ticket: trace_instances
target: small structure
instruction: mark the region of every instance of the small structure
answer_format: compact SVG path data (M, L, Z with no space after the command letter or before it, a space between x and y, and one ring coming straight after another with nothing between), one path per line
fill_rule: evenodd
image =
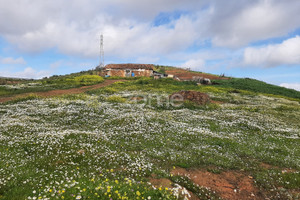
M143 77L141 76L148 77L153 76L153 65L151 64L109 64L104 67L104 71L105 75L111 76L126 77Z
M155 71L153 71L153 75L154 79L166 78L169 76L166 74Z

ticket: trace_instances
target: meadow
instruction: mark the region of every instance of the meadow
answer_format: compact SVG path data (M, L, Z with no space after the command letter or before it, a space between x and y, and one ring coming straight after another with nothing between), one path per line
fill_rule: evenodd
M96 74L96 71L85 71L85 72L70 74L71 75L46 77L42 79L36 80L28 80L20 79L10 80L10 82L16 81L18 83L14 84L6 84L8 81L4 78L0 79L0 83L2 83L0 86L0 96L10 96L18 94L29 93L42 92L59 89L66 89L75 88L83 86L93 85L104 81L104 79Z
M261 196L256 198L283 199L299 199L300 171L300 140L300 110L299 99L278 94L271 94L241 88L214 86L199 86L192 82L178 82L170 79L156 80L149 78L142 78L137 80L116 83L107 87L89 91L84 94L68 95L52 98L21 98L11 102L0 104L0 199L14 200L25 199L189 199L191 192L200 199L221 199L222 195L210 188L195 184L190 176L175 176L171 171L178 169L209 171L214 174L221 174L225 172L240 172L252 178L255 186L261 191ZM167 96L179 90L194 90L207 93L215 101L208 105L200 106L187 101L181 107L173 107L166 103L158 104L157 96ZM169 187L158 186L150 182L152 178L170 180L173 184ZM145 96L146 100L131 100L138 96Z
M266 93L270 94L286 96L287 97L296 98L300 99L300 93L292 89L284 88L279 86L268 84L264 82L258 80L247 78L230 78L232 79L224 80L214 80L213 83L220 87L224 88L224 87L228 88L232 88L246 90L258 93Z

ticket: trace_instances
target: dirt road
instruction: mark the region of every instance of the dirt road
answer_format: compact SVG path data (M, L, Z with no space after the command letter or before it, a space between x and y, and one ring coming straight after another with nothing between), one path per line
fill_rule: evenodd
M10 101L17 98L29 96L27 95L31 94L35 94L42 97L47 97L58 96L68 94L76 94L83 93L83 92L99 88L105 87L119 81L127 81L125 80L106 80L102 83L98 84L89 86L85 86L77 88L74 88L62 90L53 90L45 92L41 92L29 93L20 94L8 97L0 97L0 103L4 103L5 102Z

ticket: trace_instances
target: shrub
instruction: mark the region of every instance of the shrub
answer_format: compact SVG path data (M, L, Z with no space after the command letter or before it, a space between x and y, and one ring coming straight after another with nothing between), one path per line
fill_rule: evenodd
M55 98L58 98L70 100L88 100L88 95L84 94L65 94L67 95L63 95Z
M21 97L19 97L10 101L9 101L5 104L12 104L24 101L36 99L41 98L41 97L35 94L29 94L29 95Z
M114 96L110 96L105 99L108 101L114 103L125 103L126 101L126 99L122 97L117 95L112 95Z
M107 88L103 88L103 92L107 94L113 94L117 92L118 90L114 88L110 87L105 87Z
M97 75L84 75L76 77L73 79L76 84L79 83L81 85L89 85L103 82L104 80L103 78Z

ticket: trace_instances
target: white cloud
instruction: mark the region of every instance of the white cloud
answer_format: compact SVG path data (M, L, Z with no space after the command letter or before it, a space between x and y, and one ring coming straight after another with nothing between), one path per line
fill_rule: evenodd
M300 23L299 19L300 15L299 9L300 5L300 1L296 0L283 1L269 0L256 0L252 1L244 0L232 0L230 1L218 1L215 5L209 24L209 35L213 35L212 40L215 45L229 47L239 47L247 45L251 42L270 38L283 36L299 27Z
M74 1L70 6L69 2L61 1L39 1L33 0L30 4L25 1L17 2L4 2L4 0L0 0L3 12L0 15L0 34L4 36L7 40L24 52L40 52L52 48L56 48L63 54L85 57L96 57L98 54L99 33L104 32L105 51L107 55L121 56L126 57L133 54L165 54L186 48L193 43L196 36L195 28L190 18L184 16L174 22L174 30L166 26L153 27L152 20L161 12L171 12L175 10L193 10L202 4L199 0L192 0L187 4L179 0L167 0L163 1L155 0L150 2L143 0L130 0L125 2L120 0L104 1L89 0L83 1ZM18 7L22 7L22 11L18 11Z
M97 58L99 49L99 33L104 32L104 43L105 55L119 58L126 57L160 57L184 51L199 41L212 41L213 45L229 47L238 47L246 45L251 42L285 35L300 26L300 12L298 12L300 1L296 0L283 1L269 0L239 0L223 1L213 0L208 2L203 0L189 0L188 2L180 0L155 0L151 1L145 0L113 0L109 1L99 0L73 0L71 5L69 1L49 0L40 1L36 0L26 1L12 1L0 0L1 7L0 20L0 34L16 47L24 52L40 52L50 49L57 49L60 53L82 57ZM169 24L163 25L157 27L153 26L153 21L157 15L163 12L171 13L175 11L182 11L182 15L178 18L173 18Z
M139 63L146 63L153 64L157 63L160 59L158 57L154 57L144 56L146 57L141 57L137 58L136 62L137 61Z
M187 61L180 66L184 68L189 68L193 70L203 70L205 66L205 62L204 60L199 58L200 59L192 59Z
M4 71L2 70L0 74L1 77L8 77L25 78L32 78L36 79L48 76L50 76L50 72L45 70L38 71L30 67L26 67L23 71L14 72L8 71Z
M284 87L292 89L299 91L300 91L300 83L283 83L279 85L282 87Z
M249 65L265 67L274 67L280 65L299 65L300 63L300 37L296 35L296 37L288 39L279 44L270 45L262 47L250 47L245 49L244 54L243 60L245 65Z
M0 63L5 64L16 64L25 65L26 63L26 61L21 57L15 59L11 57L7 57L3 58L0 57Z
M164 55L184 49L193 44L194 40L197 35L196 31L193 27L193 23L188 16L183 16L173 23L174 28L170 28L165 26L154 27L147 23L137 23L136 21L126 20L120 21L118 25L105 24L100 28L96 18L93 22L90 22L96 26L88 29L79 30L77 25L71 26L63 22L57 23L50 22L39 30L26 33L22 35L13 35L7 36L8 40L15 44L21 50L29 52L37 52L51 48L57 48L62 53L69 55L74 55L84 57L97 57L99 53L99 36L101 28L104 35L104 44L105 54L109 56L134 57L138 57Z

